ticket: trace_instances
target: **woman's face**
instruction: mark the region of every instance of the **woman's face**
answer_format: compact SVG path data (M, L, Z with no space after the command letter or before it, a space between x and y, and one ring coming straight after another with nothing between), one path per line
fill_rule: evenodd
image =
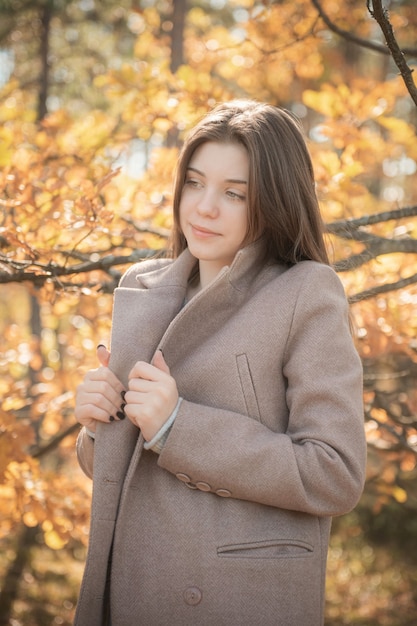
M213 277L223 267L231 264L237 251L241 248L247 234L248 225L247 212L247 202L249 171L249 157L245 148L237 143L206 142L196 149L187 168L186 177L179 206L180 226L191 252L200 262L200 270L203 263Z

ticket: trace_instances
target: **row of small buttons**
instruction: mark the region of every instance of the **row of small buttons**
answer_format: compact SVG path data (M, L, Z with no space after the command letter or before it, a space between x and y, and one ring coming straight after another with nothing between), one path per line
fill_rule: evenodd
M201 481L199 481L194 484L191 479L187 474L181 473L176 473L176 478L185 483L188 488L193 489L197 489L201 491L208 492L212 492L213 490L209 484ZM221 488L214 491L215 494L221 497L229 497L233 494L227 489L223 489Z

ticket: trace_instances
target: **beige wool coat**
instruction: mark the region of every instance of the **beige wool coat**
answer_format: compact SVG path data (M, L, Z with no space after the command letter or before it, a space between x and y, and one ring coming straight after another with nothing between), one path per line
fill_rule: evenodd
M131 267L115 292L110 367L126 386L129 371L137 360L150 361L156 349L161 348L183 400L161 455L143 449L143 438L129 420L98 425L95 442L82 429L77 442L78 459L86 474L93 477L92 519L87 561L75 619L76 626L268 626L320 626L323 622L325 572L331 517L353 509L363 489L365 464L361 365L350 335L346 298L340 280L330 267L308 260L289 268L278 265L262 266L259 261L262 241L240 250L230 268L224 268L214 281L184 306L187 281L197 262L186 249L176 261L152 260Z

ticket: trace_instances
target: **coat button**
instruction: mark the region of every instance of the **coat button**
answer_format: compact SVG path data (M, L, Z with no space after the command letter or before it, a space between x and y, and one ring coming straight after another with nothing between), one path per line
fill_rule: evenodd
M199 588L193 586L188 588L184 591L184 592L183 596L186 603L187 604L193 606L199 604L202 598L202 593Z
M207 492L211 491L211 489L210 485L204 482L198 482L197 481L196 486L199 490Z
M215 492L218 496L223 497L229 497L232 495L230 491L227 489L219 489Z
M191 478L187 475L183 473L177 473L176 475L177 479L178 479L183 482L187 483L191 482Z

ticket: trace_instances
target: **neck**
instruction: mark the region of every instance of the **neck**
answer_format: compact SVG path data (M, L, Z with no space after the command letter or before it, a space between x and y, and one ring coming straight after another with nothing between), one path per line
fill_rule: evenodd
M188 282L186 294L186 300L188 301L200 291L201 289L200 275L198 265L196 269L190 276Z
M199 265L200 285L202 289L208 286L216 277L219 273L223 266L219 266L215 264L209 262L199 261Z
M187 300L189 300L194 296L200 291L209 285L215 279L219 272L223 268L216 266L214 267L212 264L199 261L197 269L190 277L188 282L187 293Z

